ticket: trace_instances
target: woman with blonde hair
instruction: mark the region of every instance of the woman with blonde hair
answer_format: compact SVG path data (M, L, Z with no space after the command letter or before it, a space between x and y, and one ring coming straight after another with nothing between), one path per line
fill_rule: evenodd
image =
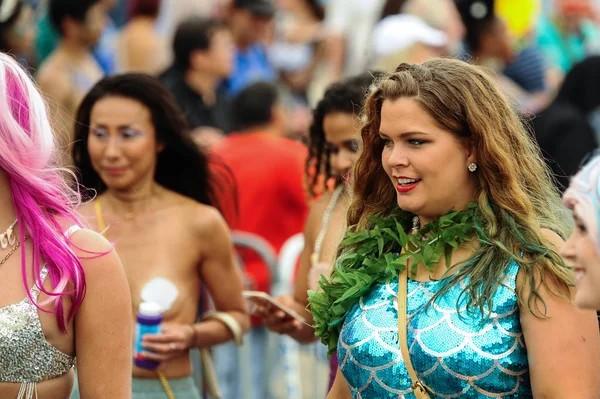
M569 227L567 215L537 147L491 76L479 68L457 60L436 59L420 65L401 64L396 71L380 80L366 102L362 152L353 169L353 196L348 215L349 232L344 240L331 279L321 277L319 291L311 293L309 300L317 334L339 358L338 376L328 398L433 397L437 398L460 397L596 397L600 387L598 374L600 342L594 313L577 311L570 300L573 274L555 251Z
M600 243L599 239L600 201L600 156L596 156L578 173L573 178L569 187L563 197L566 206L573 211L573 216L575 224L575 230L561 249L561 253L567 262L575 268L577 290L575 298L575 304L582 308L600 310L600 296L598 288L600 284Z

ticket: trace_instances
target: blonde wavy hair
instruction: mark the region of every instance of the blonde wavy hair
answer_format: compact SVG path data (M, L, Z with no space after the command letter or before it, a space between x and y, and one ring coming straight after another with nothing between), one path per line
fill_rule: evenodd
M551 174L542 157L538 146L507 99L501 92L493 77L483 69L458 60L448 59L436 59L420 64L400 64L394 72L378 81L366 100L362 131L363 150L353 169L353 198L348 214L348 225L353 232L374 227L370 216L388 216L398 208L396 195L382 166L381 157L384 144L378 134L379 130L382 104L386 100L393 101L400 98L412 98L433 117L440 127L454 134L477 153L479 193L477 199L485 239L471 258L462 264L453 266L459 270L451 276L448 287L467 278L468 307L491 305L491 299L503 278L503 274L510 261L516 261L526 274L532 294L525 301L532 312L543 315L545 311L539 308L541 297L538 292L541 283L547 287L548 277L557 282L562 296L573 283L573 275L553 249L542 229L552 230L563 238L570 233L570 219L567 209L563 206Z

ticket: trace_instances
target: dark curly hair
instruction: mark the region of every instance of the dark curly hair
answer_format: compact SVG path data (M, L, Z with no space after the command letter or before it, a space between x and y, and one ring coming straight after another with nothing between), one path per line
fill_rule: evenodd
M385 74L381 72L366 72L333 84L329 86L313 111L313 120L309 132L309 155L306 162L305 169L309 194L311 198L316 196L316 191L320 181L319 176L323 176L326 181L332 177L332 173L329 163L329 154L327 150L323 122L326 115L337 112L360 115L361 109L369 88L376 78L381 78Z

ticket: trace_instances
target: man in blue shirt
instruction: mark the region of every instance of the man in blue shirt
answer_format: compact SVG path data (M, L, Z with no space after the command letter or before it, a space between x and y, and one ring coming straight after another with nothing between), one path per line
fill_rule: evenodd
M276 80L276 73L267 56L263 41L265 39L276 8L272 0L234 0L229 10L228 22L237 48L234 70L228 81L227 87L230 95L234 95L252 83L259 81L272 82Z

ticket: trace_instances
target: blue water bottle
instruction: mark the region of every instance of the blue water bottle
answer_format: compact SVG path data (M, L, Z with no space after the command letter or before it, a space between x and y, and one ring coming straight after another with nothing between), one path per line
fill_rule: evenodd
M153 302L142 302L139 307L136 320L135 341L135 347L134 362L137 367L152 370L156 369L159 365L159 362L146 359L141 354L145 349L141 347L142 341L142 337L146 334L156 334L160 333L163 316L162 312L163 310L161 306ZM148 352L152 351L146 350Z

